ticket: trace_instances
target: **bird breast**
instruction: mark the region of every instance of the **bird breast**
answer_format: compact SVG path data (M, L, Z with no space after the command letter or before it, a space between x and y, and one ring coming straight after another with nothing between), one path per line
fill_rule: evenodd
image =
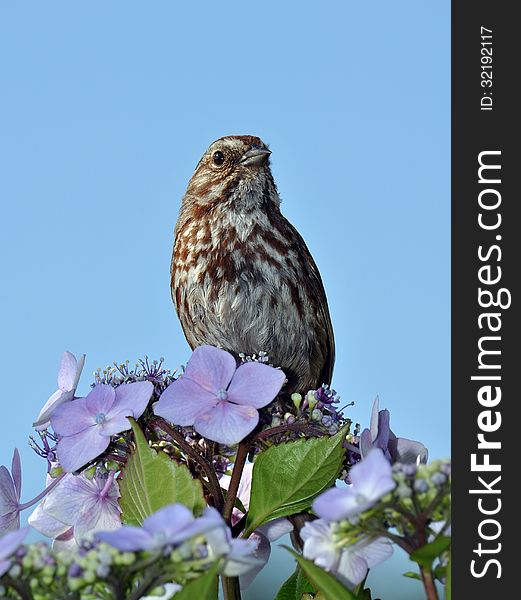
M304 339L313 333L313 306L306 306L295 283L301 271L298 254L292 249L290 241L273 231L264 213L233 216L228 215L186 227L176 240L174 258L173 286L178 313L189 342L193 347L202 344L222 345L222 340L227 340L228 350L250 354L266 351L275 365L278 356L287 358L294 350L299 338Z

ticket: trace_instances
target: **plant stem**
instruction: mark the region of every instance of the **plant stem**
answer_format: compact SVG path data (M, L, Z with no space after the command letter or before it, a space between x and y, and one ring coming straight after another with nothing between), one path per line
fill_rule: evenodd
M436 587L432 572L431 570L424 567L420 567L420 571L427 598L429 600L439 600L439 598Z
M58 485L58 483L68 474L65 472L63 472L55 478L41 493L31 500L18 506L18 510L22 511L32 506L38 502L43 498Z
M297 432L319 437L325 434L323 430L307 423L294 423L290 424L284 424L271 428L263 430L254 436L254 441L261 441L278 434L290 431Z
M250 440L247 438L239 443L233 469L223 510L222 515L226 523L229 525L231 524L231 518L242 474L247 457L250 445Z
M143 597L146 593L152 589L155 585L157 574L151 574L143 579L142 583L134 591L128 598L127 600L137 600Z
M10 577L4 577L3 582L7 589L11 588L17 592L22 600L33 600L33 596L30 590L25 583L21 581L17 581Z
M222 585L224 600L241 600L241 594L239 582L239 577L228 577L222 576Z
M194 460L201 468L205 474L208 480L208 486L216 508L220 513L223 509L224 503L224 499L218 478L212 465L186 442L182 434L173 429L162 417L155 417L150 424L156 426L165 432L180 448L185 454Z

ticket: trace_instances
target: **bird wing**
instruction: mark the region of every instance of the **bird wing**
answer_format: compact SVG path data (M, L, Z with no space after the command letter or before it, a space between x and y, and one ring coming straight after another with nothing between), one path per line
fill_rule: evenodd
M325 358L323 367L318 385L322 383L331 384L335 358L335 345L333 328L326 295L325 290L319 270L303 238L292 224L287 219L287 225L298 245L303 258L308 258L302 261L305 266L307 273L306 279L312 289L312 294L317 300L316 304L317 320L320 326L324 329L323 348Z

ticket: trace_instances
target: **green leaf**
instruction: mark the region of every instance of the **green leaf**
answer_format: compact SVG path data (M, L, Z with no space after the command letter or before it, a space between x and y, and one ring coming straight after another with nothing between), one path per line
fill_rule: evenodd
M234 503L235 508L236 508L244 514L248 513L242 502L237 496Z
M293 574L283 583L275 599L276 600L300 600L304 594L309 593L314 595L317 591L308 580L305 574L297 564L297 567Z
M163 507L173 503L181 503L198 514L206 507L202 487L200 480L193 479L187 467L176 463L163 452L157 452L149 446L143 433L135 421L131 420L135 441L135 449L128 460L119 483L121 494L120 502L123 522L130 525L141 525L144 519Z
M176 600L217 600L218 596L218 576L217 578L218 565L216 565L202 576L192 581L186 585L178 592L175 595Z
M419 548L410 555L410 559L422 566L431 569L433 561L451 546L451 537L442 535L438 535L434 541Z
M278 592L275 600L296 600L297 579L298 573L300 569L298 567L287 580L283 583Z
M311 583L307 577L304 571L298 566L297 584L296 591L296 596L297 600L300 600L303 594L308 593L312 594L316 594L317 590Z
M314 498L333 484L341 469L344 457L343 443L346 435L346 427L333 436L309 439L303 439L274 446L260 453L254 463L252 479L251 499L246 524L246 536L266 521L300 512L309 508Z
M333 576L324 570L295 552L291 548L285 548L293 555L308 578L323 596L325 600L361 600L356 596Z
M402 576L407 577L412 579L421 580L421 578L419 574L415 572L410 571L402 574L404 575Z

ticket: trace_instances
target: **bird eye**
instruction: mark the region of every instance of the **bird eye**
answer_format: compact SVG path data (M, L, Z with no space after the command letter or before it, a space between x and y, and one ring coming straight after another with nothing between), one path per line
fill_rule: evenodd
M215 153L214 151L212 158L213 162L216 166L220 166L224 163L225 159L224 154L220 151L216 151Z

